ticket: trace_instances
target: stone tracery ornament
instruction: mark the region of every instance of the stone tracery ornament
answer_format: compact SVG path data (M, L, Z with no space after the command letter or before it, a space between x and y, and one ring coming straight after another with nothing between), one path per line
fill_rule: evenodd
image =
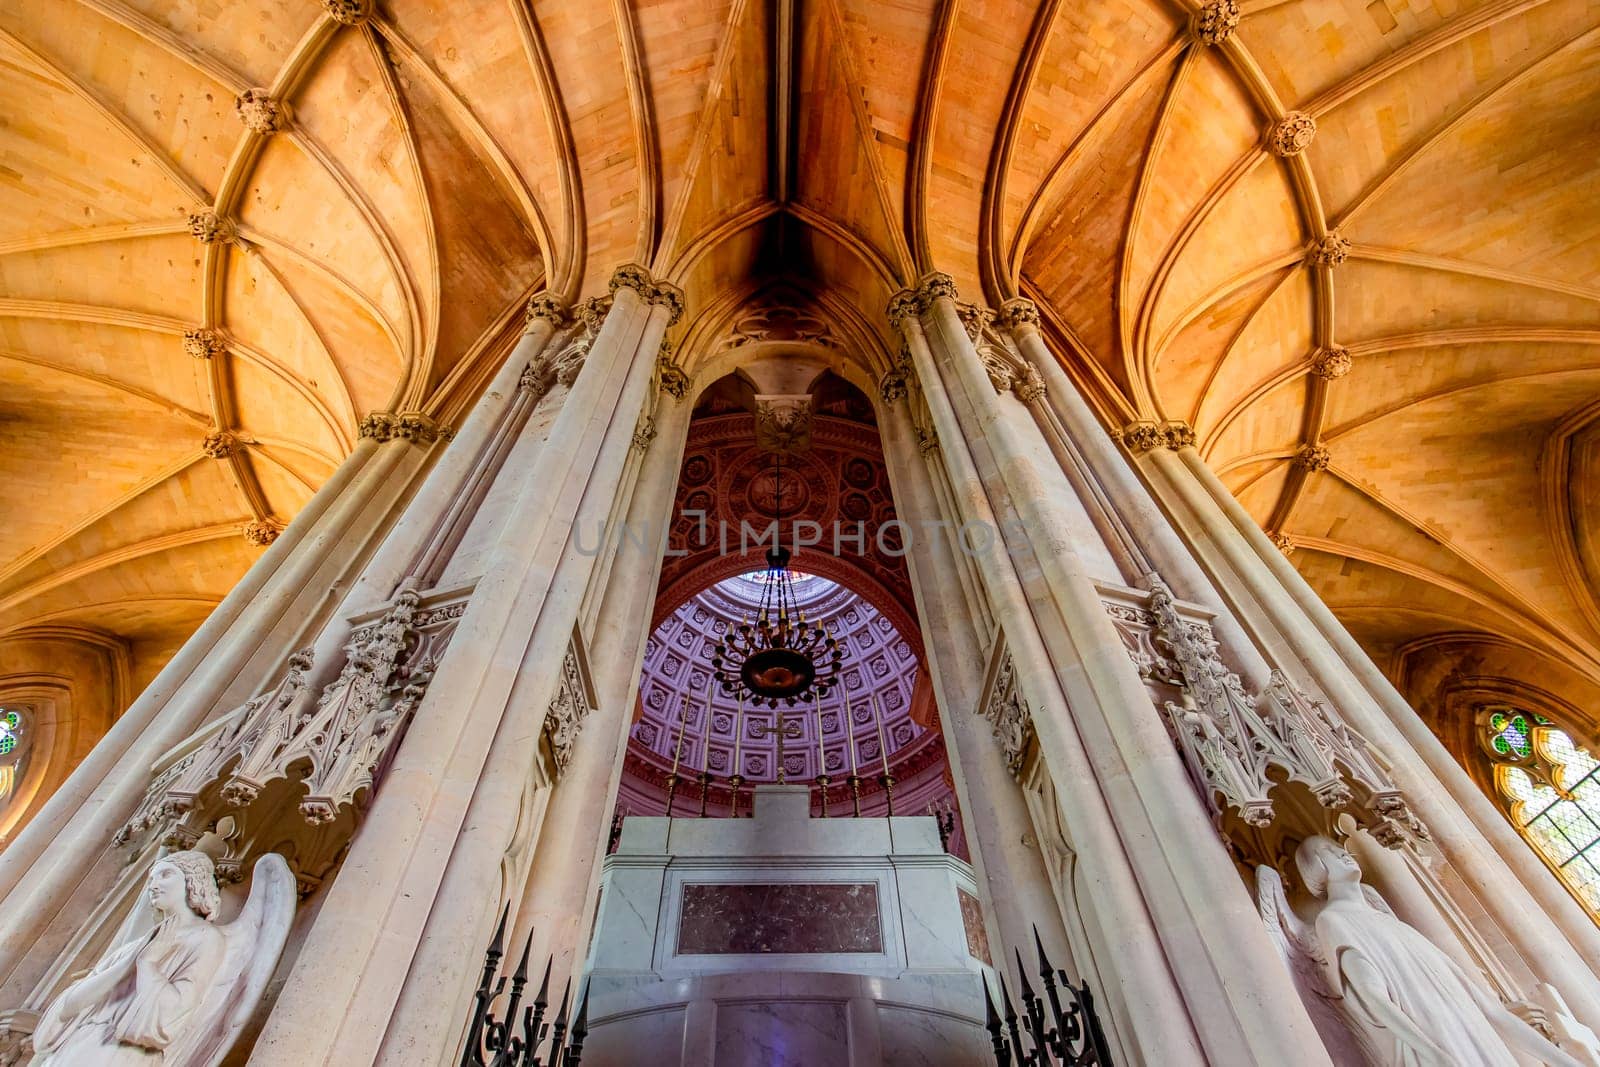
M1233 810L1246 825L1260 828L1272 825L1278 813L1271 791L1282 782L1300 782L1324 809L1349 812L1384 844L1397 848L1407 833L1423 839L1428 835L1365 740L1322 703L1314 700L1278 670L1272 670L1266 687L1252 697L1238 676L1224 665L1210 627L1195 628L1180 615L1170 589L1152 574L1149 608L1155 619L1153 644L1175 662L1183 680L1184 704L1167 703L1165 708L1186 765L1219 816Z
M238 437L229 430L216 430L206 436L202 443L202 450L206 456L216 459L225 459L237 453L241 447Z
M213 1067L224 1059L251 1017L281 956L296 907L296 882L283 857L269 852L255 864L250 894L239 916L228 925L214 922L221 900L212 859L201 851L179 851L159 857L150 868L140 906L147 909L145 920L131 923L131 935L108 950L89 973L65 989L47 1008L34 1031L35 1067Z
M224 340L219 332L210 328L185 329L183 336L183 345L185 353L194 358L201 359L209 359L223 354L226 349Z
M788 306L779 305L758 307L748 311L736 321L722 347L728 349L764 342L785 342L801 344L813 344L830 348L839 348L839 341L833 334L828 323L820 317Z
M269 546L274 543L284 528L282 524L270 519L252 521L246 524L243 529L243 536L247 543L253 546L262 547Z
M1014 779L1020 780L1029 750L1035 735L1030 709L1018 686L1014 664L1008 648L1002 658L987 696L980 710L980 715L991 724L992 734L1002 751L1008 771Z
M1331 463L1331 452L1326 446L1306 444L1300 447L1294 458L1294 465L1300 469L1311 473L1326 471Z
M236 113L245 127L255 133L266 135L280 130L283 118L283 109L279 102L273 99L268 90L261 88L250 88L241 93L235 100Z
M1326 836L1314 835L1303 840L1293 856L1296 869L1312 896L1325 901L1310 924L1301 921L1289 905L1279 873L1265 864L1256 869L1259 913L1309 1007L1327 1006L1356 1039L1367 1062L1378 1067L1473 1064L1482 1067L1516 1067L1520 1053L1556 1067L1580 1067L1580 1062L1538 1032L1422 933L1396 916L1380 895L1362 882L1362 869L1348 851Z
M1192 24L1193 36L1203 44L1214 46L1222 43L1230 37L1240 22L1241 13L1236 0L1210 0L1195 14Z
M1311 370L1315 376L1324 380L1335 380L1348 374L1353 366L1353 358L1345 346L1333 345L1318 350L1312 361Z
M190 213L186 216L186 223L191 235L202 244L223 243L231 242L236 237L236 229L233 222L220 216L215 211L205 210L200 212Z
M1331 268L1342 265L1350 254L1352 243L1336 230L1325 234L1312 249L1310 257L1315 264Z
M1269 136L1269 146L1273 153L1281 157L1290 157L1302 153L1313 141L1316 131L1315 119L1307 112L1293 111L1288 113L1272 127Z

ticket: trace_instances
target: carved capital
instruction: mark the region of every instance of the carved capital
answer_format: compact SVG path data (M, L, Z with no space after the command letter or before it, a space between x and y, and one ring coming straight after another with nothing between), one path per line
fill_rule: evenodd
M943 298L958 299L958 290L952 277L946 273L935 271L924 276L917 287L916 294L922 309L926 310L935 300Z
M248 522L242 530L245 541L252 546L263 547L271 545L278 537L284 528L282 524L270 519Z
M1191 25L1191 31L1195 39L1203 45L1218 46L1230 37L1240 23L1241 13L1236 0L1210 0L1195 13Z
M334 20L344 25L355 26L362 24L372 16L373 0L322 0L322 6Z
M185 353L196 359L209 359L223 354L226 348L224 340L218 331L208 328L185 329L183 336L183 345Z
M1023 403L1031 404L1043 399L1046 394L1046 387L1042 377L1032 364L1024 363L1012 386L1014 392Z
M1317 265L1332 268L1340 266L1348 257L1351 247L1351 242L1337 231L1330 231L1322 237L1310 252L1310 260Z
M1175 451L1187 447L1195 446L1197 438L1194 430L1188 423L1181 420L1169 420L1161 426L1162 442L1167 448Z
M1308 472L1319 472L1324 471L1329 467L1331 460L1330 450L1324 445L1302 445L1296 454L1294 462L1297 467Z
M1353 365L1353 359L1348 349L1343 346L1334 345L1319 350L1312 360L1311 371L1317 377L1326 380L1334 380L1342 377L1349 373Z
M280 102L272 98L265 88L250 88L241 93L235 100L236 113L244 126L253 132L265 135L281 130L284 117L284 108Z
M202 450L209 457L217 459L224 459L230 457L240 450L241 445L236 435L226 430L217 430L207 435L202 442Z
M358 436L384 442L395 439L403 439L419 445L428 445L442 437L448 440L454 434L430 417L420 412L372 412L361 422Z
M924 309L915 291L908 289L902 289L891 296L886 308L886 313L892 325L898 329L903 328L904 321L909 318L918 318Z
M553 329L559 329L570 323L570 315L565 304L547 291L536 294L530 298L527 304L525 315L525 324L530 325L538 319L550 323Z
M1003 328L1014 331L1028 326L1037 327L1040 320L1040 315L1036 304L1031 300L1021 297L1015 297L1005 301L996 315L996 324Z
M666 307L669 311L668 326L678 322L684 312L683 293L679 288L668 283L655 280L644 267L630 263L617 268L609 282L608 291L613 295L621 288L633 289L648 305Z
M1159 446L1164 443L1164 436L1160 428L1156 423L1146 420L1139 420L1126 425L1118 435L1122 443L1134 454L1143 454Z
M189 213L186 218L188 228L192 236L203 244L222 243L232 242L236 235L236 229L232 221L224 218L209 209L201 212Z
M1316 125L1314 118L1309 113L1294 111L1285 115L1283 119L1274 125L1269 132L1268 141L1271 151L1281 157L1289 157L1300 154L1309 146L1315 137Z
M880 396L886 404L892 404L907 397L914 373L909 352L903 345L895 364L882 377L879 382Z
M660 391L678 400L683 399L689 391L690 381L685 373L674 361L674 348L670 341L663 340L657 359L657 371Z

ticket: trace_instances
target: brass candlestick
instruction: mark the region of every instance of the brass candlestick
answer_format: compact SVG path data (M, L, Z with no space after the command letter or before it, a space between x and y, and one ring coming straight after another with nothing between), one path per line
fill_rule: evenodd
M893 787L895 783L895 777L891 774L886 773L879 776L877 780L884 787L886 795L887 812L887 816L892 818L894 815L893 802Z
M741 788L746 779L740 774L735 773L729 780L732 794L731 801L731 807L730 818L738 818L739 794Z
M711 776L708 771L702 770L698 776L700 787L700 794L699 817L704 819L707 814L708 790L709 784L711 780Z
M825 773L818 775L816 781L819 783L821 818L828 819L828 803L827 790L828 786L831 781L831 777Z
M668 818L672 817L675 797L680 777L676 771L669 773L666 803L666 814Z
M857 818L861 817L860 809L861 789L862 778L853 772L847 779L851 790L853 813L853 817Z

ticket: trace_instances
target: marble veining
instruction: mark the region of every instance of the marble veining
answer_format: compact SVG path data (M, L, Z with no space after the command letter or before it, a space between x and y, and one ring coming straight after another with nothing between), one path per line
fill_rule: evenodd
M760 884L692 883L684 884L676 954L723 954L882 953L884 944L876 883L778 883Z

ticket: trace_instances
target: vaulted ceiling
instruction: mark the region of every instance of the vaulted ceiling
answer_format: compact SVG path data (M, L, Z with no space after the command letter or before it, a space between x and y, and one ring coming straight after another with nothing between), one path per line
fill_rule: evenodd
M368 410L415 409L454 418L521 297L545 285L570 297L592 293L618 263L635 259L685 286L692 313L781 278L851 306L889 342L885 298L930 268L952 273L967 300L1036 299L1061 358L1113 429L1138 418L1189 421L1209 462L1369 648L1399 675L1416 652L1493 638L1590 685L1600 681L1600 488L1600 4L1571 0L1241 0L1236 28L1174 0L477 0L234 0L7 0L0 17L0 635L50 625L125 641L144 680L260 553L243 530L288 520L349 450ZM215 458L204 445L219 430L233 435L231 454Z

